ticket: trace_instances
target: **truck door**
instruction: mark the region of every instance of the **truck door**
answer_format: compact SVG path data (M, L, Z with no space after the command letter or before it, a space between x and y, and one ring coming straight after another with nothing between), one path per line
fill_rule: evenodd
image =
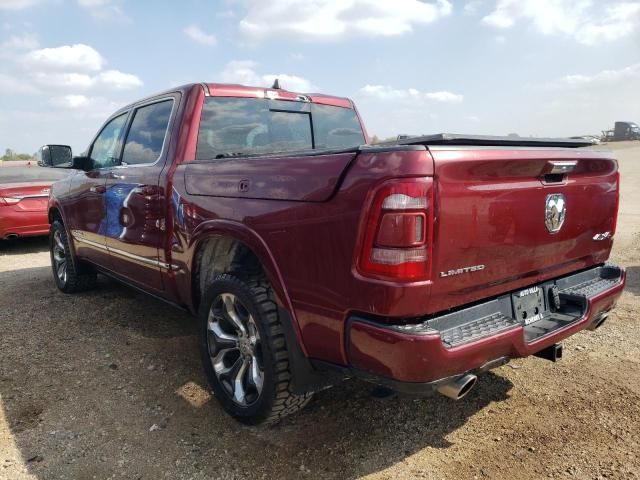
M177 98L172 96L156 99L139 105L134 109L125 140L120 164L110 170L106 183L107 222L109 226L106 242L110 255L111 269L119 275L145 288L159 292L163 290L162 270L167 268L161 260L160 250L164 247L166 208L166 193L160 181L167 159L169 125L177 106Z
M109 257L106 245L106 236L108 232L107 217L107 208L105 196L106 188L106 180L111 168L119 162L119 155L122 145L122 137L127 120L129 112L125 112L108 121L97 136L89 149L88 156L91 160L91 170L78 172L71 178L69 193L63 200L63 205L66 212L67 221L77 256L109 269Z

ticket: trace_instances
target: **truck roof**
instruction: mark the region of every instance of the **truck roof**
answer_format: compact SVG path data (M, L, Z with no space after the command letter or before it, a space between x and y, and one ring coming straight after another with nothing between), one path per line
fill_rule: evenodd
M162 91L153 94L125 105L116 111L110 118L130 108L134 105L148 101L161 96L177 92L186 93L194 87L200 87L204 89L207 96L220 97L270 98L270 99L307 101L313 103L353 109L354 105L352 101L347 98L315 93L305 93L293 92L282 89L274 89L263 87L247 86L238 84L206 83L191 83L178 86Z
M263 87L249 86L239 84L205 83L205 87L209 96L231 97L266 98L286 100L303 100L326 105L337 106L347 108L353 108L353 102L347 98L316 93L294 92L283 89L276 89Z

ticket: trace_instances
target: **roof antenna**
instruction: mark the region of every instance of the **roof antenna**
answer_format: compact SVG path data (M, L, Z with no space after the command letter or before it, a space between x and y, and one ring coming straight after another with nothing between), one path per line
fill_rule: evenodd
M278 78L275 78L274 82L271 88L274 89L278 90L281 89Z

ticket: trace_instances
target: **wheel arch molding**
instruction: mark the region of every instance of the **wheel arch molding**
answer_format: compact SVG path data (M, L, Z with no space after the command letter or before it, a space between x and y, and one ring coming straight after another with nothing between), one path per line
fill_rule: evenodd
M191 237L189 245L190 254L189 261L191 301L193 308L197 310L204 283L217 274L233 270L239 261L248 262L245 266L261 268L267 277L276 296L277 302L288 311L292 318L292 326L299 343L305 351L293 308L285 283L276 261L266 243L259 234L244 224L235 221L218 219L202 222L194 231ZM210 265L210 272L203 277L203 265Z

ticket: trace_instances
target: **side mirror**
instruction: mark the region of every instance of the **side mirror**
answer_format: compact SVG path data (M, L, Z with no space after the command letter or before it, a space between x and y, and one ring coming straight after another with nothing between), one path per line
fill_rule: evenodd
M72 150L70 146L62 145L44 145L39 150L37 154L37 164L42 167L65 168L72 168Z

